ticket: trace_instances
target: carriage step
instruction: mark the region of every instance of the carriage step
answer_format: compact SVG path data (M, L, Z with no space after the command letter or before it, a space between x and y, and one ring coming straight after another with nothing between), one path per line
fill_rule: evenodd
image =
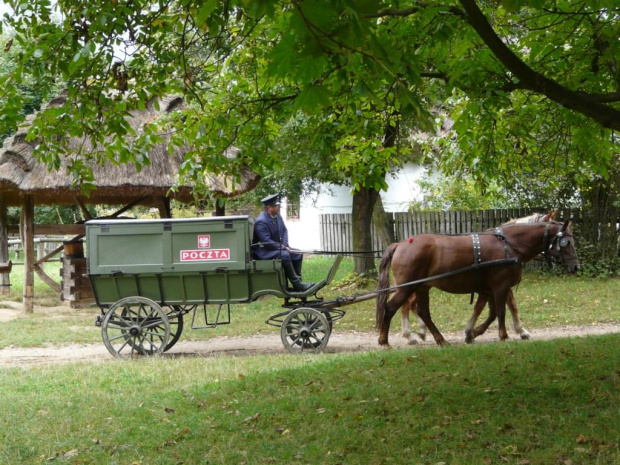
M214 328L220 325L230 324L230 304L218 304L217 309L213 308L210 308L204 303L200 311L197 305L192 312L191 329L197 329ZM226 310L222 311L223 306L226 306Z

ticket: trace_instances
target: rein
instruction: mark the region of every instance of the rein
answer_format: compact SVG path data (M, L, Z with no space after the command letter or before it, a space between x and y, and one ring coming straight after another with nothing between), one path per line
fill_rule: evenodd
M504 259L500 259L483 262L479 264L473 264L459 269L428 277L408 282L393 286L380 290L375 291L371 294L378 294L382 292L390 292L399 288L418 284L459 274L474 270L495 266L514 264L522 264L522 261L518 258L508 258Z

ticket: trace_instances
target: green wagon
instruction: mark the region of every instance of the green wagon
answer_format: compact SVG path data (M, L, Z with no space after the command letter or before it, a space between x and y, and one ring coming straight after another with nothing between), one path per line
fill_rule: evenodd
M350 303L342 300L325 301L317 297L317 292L333 279L342 258L337 255L327 277L302 294L288 290L281 260L254 260L250 249L254 221L249 215L205 218L148 220L94 220L86 222L86 236L89 278L97 304L102 309L96 324L101 325L103 342L111 354L120 358L160 354L172 348L180 338L185 324L184 317L191 313L191 329L214 327L230 323L230 304L254 301L264 295L274 295L283 299L285 311L272 316L265 322L280 327L282 343L291 352L319 352L327 345L333 322L346 313L338 307Z

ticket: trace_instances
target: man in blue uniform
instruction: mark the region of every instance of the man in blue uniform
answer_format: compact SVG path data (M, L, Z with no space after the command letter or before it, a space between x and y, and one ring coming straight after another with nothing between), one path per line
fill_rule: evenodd
M288 232L283 220L279 213L280 209L280 201L279 194L274 194L266 197L261 200L265 210L255 220L252 251L255 258L261 260L281 259L286 276L291 283L294 291L303 292L312 287L315 283L303 283L301 279L301 272L303 255L289 246Z

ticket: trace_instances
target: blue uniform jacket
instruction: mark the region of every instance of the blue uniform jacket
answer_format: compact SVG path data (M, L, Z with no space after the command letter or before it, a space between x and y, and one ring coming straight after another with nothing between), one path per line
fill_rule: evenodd
M252 252L255 258L260 259L279 259L290 260L290 254L282 247L288 247L288 231L281 216L278 213L275 220L264 211L256 219L254 227Z

